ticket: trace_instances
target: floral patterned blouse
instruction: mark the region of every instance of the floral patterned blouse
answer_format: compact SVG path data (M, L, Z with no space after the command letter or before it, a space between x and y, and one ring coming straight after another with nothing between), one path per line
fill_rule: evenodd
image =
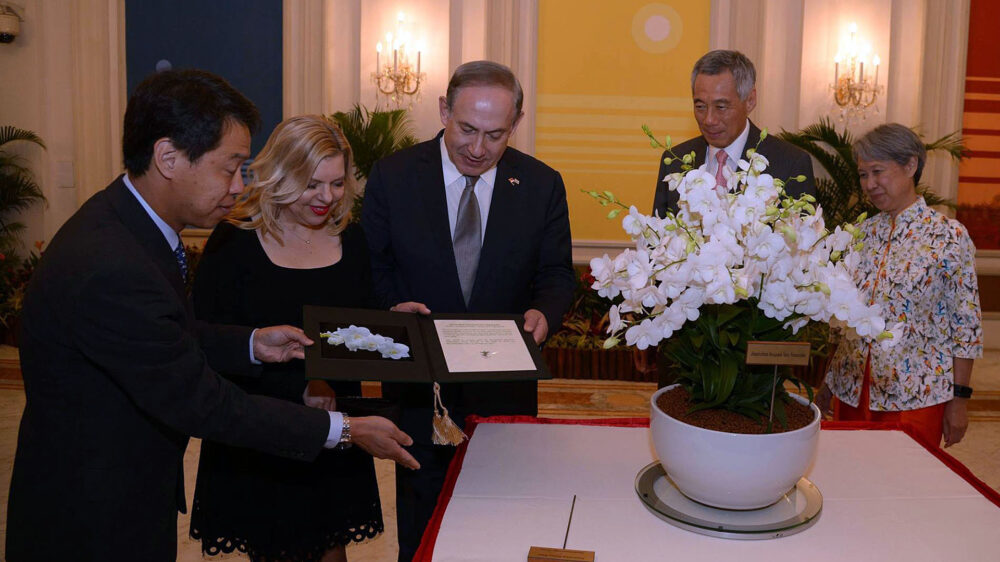
M894 218L882 212L859 225L865 234L855 279L871 304L881 304L887 327L903 321L905 327L902 339L887 350L859 339L842 338L834 355L826 381L834 396L851 406L858 407L867 354L871 353L870 411L904 411L936 405L953 399L953 357L974 359L982 356L981 316L974 257L975 248L965 228L959 223L928 207L922 197Z

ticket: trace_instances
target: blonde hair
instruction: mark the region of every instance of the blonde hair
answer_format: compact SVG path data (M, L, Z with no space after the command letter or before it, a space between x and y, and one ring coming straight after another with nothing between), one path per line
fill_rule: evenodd
M327 229L333 236L341 233L349 223L357 190L351 170L352 166L351 149L340 127L322 115L302 115L287 119L277 125L263 148L248 170L250 181L246 196L234 208L227 221L245 230L259 229L262 235L270 235L280 243L282 228L277 219L282 209L298 200L308 186L316 169L323 159L343 155L345 174L344 180L345 186L344 195L333 207Z

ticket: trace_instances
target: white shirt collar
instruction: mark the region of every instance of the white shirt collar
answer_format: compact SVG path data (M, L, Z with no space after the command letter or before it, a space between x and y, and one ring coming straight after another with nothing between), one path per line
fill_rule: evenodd
M139 193L130 180L127 173L122 178L124 184L135 197L146 212L156 225L163 235L171 251L175 250L179 242L179 235L164 221L158 216Z
M440 147L442 163L442 168L444 180L444 185L450 185L463 175L457 168L451 160L442 135L440 139ZM492 188L495 184L495 180L497 172L497 167L495 165L479 176L480 180L485 182Z
M749 136L750 126L749 118L747 120L744 129L738 137L729 145L723 149L729 158L726 164L734 171L738 166L738 160L746 158L745 154L740 154L746 144ZM709 148L705 163L709 163L709 169L714 170L717 165L715 158L720 149L709 145Z

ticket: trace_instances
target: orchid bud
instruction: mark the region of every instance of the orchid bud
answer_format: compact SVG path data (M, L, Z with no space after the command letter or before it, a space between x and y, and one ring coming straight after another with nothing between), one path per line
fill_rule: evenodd
M620 343L620 339L614 336L606 339L603 344L603 349L609 349L616 346Z
M665 165L669 165L672 163L673 159L672 157L665 157L663 160L663 161Z
M740 286L735 286L734 291L736 295L742 298L745 298L749 296L749 295L748 291L744 288Z
M842 253L842 252L838 250L836 251L831 252L830 257L831 260L836 261L840 260Z
M789 240L789 241L793 242L797 241L797 235L794 229L791 226L785 225L780 228L780 230Z
M825 295L830 297L831 291L828 285L824 283L820 282L821 283L817 283L817 289Z
M893 339L894 335L889 331L883 331L876 337L876 341L882 341L888 339Z
M694 154L690 153L689 154L685 154L682 158L682 162L685 164L691 164L693 161L693 155Z

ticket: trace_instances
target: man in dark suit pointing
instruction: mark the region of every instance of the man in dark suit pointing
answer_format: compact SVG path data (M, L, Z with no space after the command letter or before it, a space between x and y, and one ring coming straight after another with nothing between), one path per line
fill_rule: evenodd
M768 172L775 178L786 182L785 191L792 196L815 193L815 181L810 157L807 153L770 134L758 145L761 130L747 118L756 105L755 70L753 63L738 51L716 50L708 53L697 61L691 75L694 114L702 135L672 147L673 154L679 157L695 151L694 168L707 163L707 171L715 177L722 165L735 172L739 160L746 157L747 148L755 148L769 160ZM669 174L681 171L681 160L673 159L669 165L663 161L672 155L666 150L662 155L656 186L653 210L662 218L667 210L676 211L678 196L675 191L670 191L664 178ZM787 180L800 175L805 175L805 182Z
M123 151L127 172L85 203L56 234L33 276L25 298L20 356L26 395L10 489L7 526L7 557L10 562L68 560L101 561L172 561L176 559L177 511L185 511L183 456L190 435L306 461L323 449L353 442L374 455L418 467L402 446L411 440L385 418L354 418L266 397L248 395L211 369L254 376L260 372L255 362L281 362L303 357L303 346L313 343L297 328L286 326L259 328L211 325L196 321L182 282L187 265L178 233L186 225L213 227L229 210L243 188L240 166L249 156L251 131L260 121L253 104L218 76L199 71L168 71L148 77L132 94L124 118Z
M506 145L520 120L523 92L510 68L486 60L462 64L451 78L446 95L438 100L444 130L435 138L385 158L374 166L366 188L362 222L371 251L376 296L384 307L419 312L523 313L525 326L538 344L558 328L572 298L574 276L571 264L571 244L565 188L559 173L537 160ZM411 450L423 467L419 473L397 471L397 517L401 560L411 560L433 509L455 447L431 444L433 395L430 385L385 385L384 394L401 402L403 408L400 426L416 440ZM466 415L537 415L537 382L442 384L442 398L456 423L462 425Z

